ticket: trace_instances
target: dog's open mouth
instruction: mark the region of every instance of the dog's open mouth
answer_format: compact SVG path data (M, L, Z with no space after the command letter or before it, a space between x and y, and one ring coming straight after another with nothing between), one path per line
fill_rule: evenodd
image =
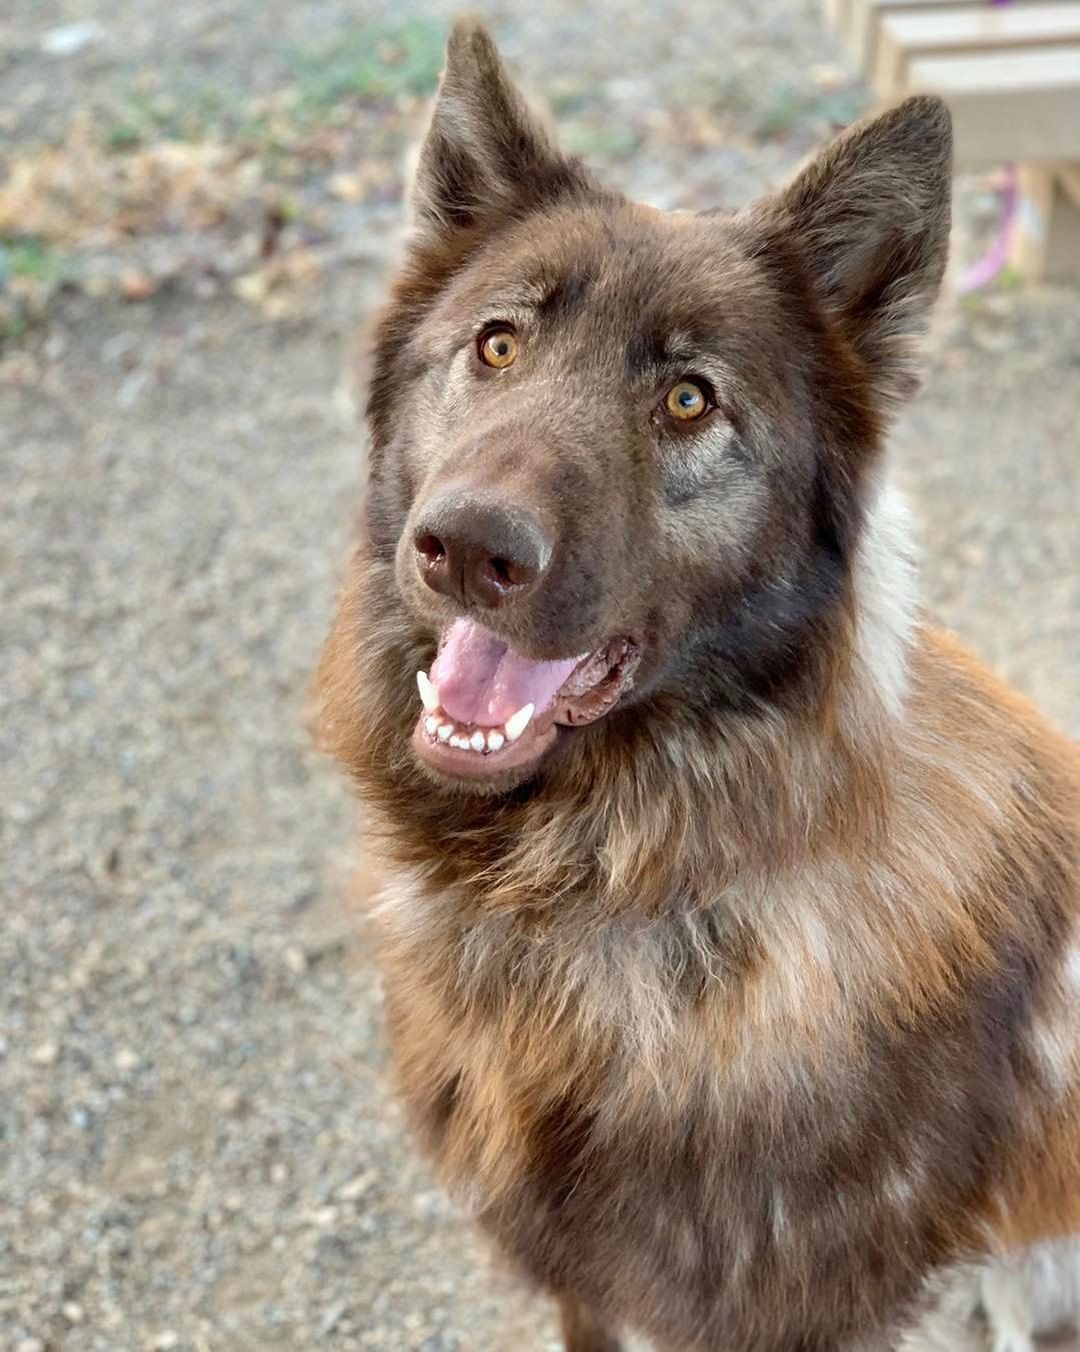
M460 618L447 629L430 672L416 674L423 707L414 736L414 744L421 759L433 769L458 778L489 779L534 763L556 741L558 727L574 727L594 721L611 710L629 686L640 655L639 645L627 637L612 639L595 652L556 661L526 658L472 620Z

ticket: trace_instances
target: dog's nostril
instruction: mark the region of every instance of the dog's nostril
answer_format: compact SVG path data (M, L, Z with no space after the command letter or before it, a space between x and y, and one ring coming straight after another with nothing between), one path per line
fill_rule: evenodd
M475 577L492 585L500 592L507 592L527 587L536 580L537 570L527 564L499 556L492 556L476 560L475 569Z
M446 556L446 550L441 540L433 534L428 533L418 537L415 542L415 548L427 564L436 564Z

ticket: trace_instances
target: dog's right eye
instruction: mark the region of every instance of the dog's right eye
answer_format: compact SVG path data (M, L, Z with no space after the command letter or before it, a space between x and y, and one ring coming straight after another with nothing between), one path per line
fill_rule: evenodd
M512 330L504 326L499 326L487 330L481 334L478 344L478 352L481 362L496 369L504 369L513 363L518 353L518 342Z
M680 381L669 390L664 401L667 411L671 417L683 422L697 420L710 410L710 401L708 393L697 381L686 379Z

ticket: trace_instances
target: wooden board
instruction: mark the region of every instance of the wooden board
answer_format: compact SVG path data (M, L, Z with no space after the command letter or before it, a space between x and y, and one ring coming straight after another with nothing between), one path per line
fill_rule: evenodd
M925 57L911 62L904 92L934 92L945 98L953 114L957 164L963 167L988 166L1011 160L1026 163L1080 163L1080 45L1073 47L1055 47L1002 54L953 57Z
M1057 171L1057 177L1068 198L1074 203L1076 207L1080 209L1080 164L1059 167Z
M944 10L964 13L974 9L985 10L987 0L920 0L826 0L827 7L832 6L834 17L826 10L827 19L843 38L848 52L864 72L872 72L876 58L877 42L881 21L887 16L907 14L912 15L924 15ZM1058 0L1009 0L1009 5L1025 8L1031 5L1045 6ZM838 7L846 3L846 8L841 15ZM1060 0L1064 4L1070 0Z
M1058 172L1051 167L1022 166L1019 175L1019 207L1009 260L1026 279L1034 281L1068 281L1080 278L1080 207L1065 190Z
M826 23L837 32L843 34L848 20L851 0L823 0L823 9Z
M1080 4L1059 2L1021 5L983 6L885 14L880 23L872 81L878 93L888 98L906 88L909 64L922 57L1021 51L1025 49L1073 45L1080 53Z

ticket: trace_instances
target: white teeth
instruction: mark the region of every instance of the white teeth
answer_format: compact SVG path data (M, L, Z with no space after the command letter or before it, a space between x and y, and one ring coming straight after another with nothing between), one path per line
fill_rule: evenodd
M470 750L475 753L498 752L508 743L516 740L526 728L533 715L534 706L530 704L521 709L509 719L502 730L475 728L471 731L455 723L440 723L436 716L427 716L424 720L424 727L428 734L437 737L440 742L461 750Z
M425 709L431 714L439 708L439 698L438 693L427 674L423 670L416 672L416 679L421 699Z
M515 741L522 735L533 715L534 705L530 703L521 708L506 721L504 727L507 740L511 742Z

